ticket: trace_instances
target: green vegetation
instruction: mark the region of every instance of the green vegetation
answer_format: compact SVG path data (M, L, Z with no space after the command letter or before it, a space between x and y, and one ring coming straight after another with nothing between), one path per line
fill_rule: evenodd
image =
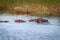
M20 6L26 4L42 4L55 5L60 4L60 0L0 0L0 4L10 6L8 7Z
M43 16L48 17L53 16L52 13L47 12L37 13L36 12L29 15L34 16Z
M51 8L56 9L52 7L56 7L57 8L60 4L60 0L0 0L0 13L2 11L3 12L7 10L14 9L16 7L20 7L21 10L22 8L24 12L27 8L29 11L33 10L32 11L35 12L29 15L43 16L51 16L54 15L50 12L52 11L46 12L43 10L48 7L48 11L49 10L53 9ZM43 12L42 13L40 12L42 9ZM37 11L38 8L39 11ZM58 9L60 10L59 7ZM40 7L40 5L41 5L41 6ZM28 6L29 7L27 7L27 6ZM44 9L44 7L45 7L45 8ZM40 11L40 9L41 9L41 10ZM35 10L36 11L34 11L34 10Z

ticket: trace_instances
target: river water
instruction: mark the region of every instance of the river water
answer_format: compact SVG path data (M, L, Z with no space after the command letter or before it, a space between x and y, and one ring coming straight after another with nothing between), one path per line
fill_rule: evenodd
M0 21L3 20L7 20L11 22L5 23L0 23L0 40L60 40L60 18L56 17L48 17L50 18L46 17L43 17L41 18L48 19L49 23L47 24L48 23L40 24L33 22L28 22L28 20L33 18L34 19L39 17L31 16L23 15L25 16L21 15L0 15ZM27 21L24 23L16 23L13 21L17 19L21 19Z

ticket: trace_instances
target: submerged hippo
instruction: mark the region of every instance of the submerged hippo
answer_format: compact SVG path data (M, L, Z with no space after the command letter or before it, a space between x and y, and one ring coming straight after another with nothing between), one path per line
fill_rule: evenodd
M23 20L15 20L15 22L19 23L23 22L27 22Z
M40 23L49 23L48 20L41 18L37 18L37 21L35 22Z
M42 23L48 23L48 20L41 18L36 18L38 19L33 19L29 20L29 22L33 22Z
M29 22L35 22L36 20L37 19L33 19L29 20Z
M0 21L1 22L7 23L10 22L6 20L4 21Z

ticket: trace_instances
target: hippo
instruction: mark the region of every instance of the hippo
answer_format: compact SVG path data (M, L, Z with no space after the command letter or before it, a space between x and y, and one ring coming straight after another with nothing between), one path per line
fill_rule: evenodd
M40 23L48 23L48 20L41 18L36 18L38 19L33 19L29 20L29 22L33 22Z
M33 19L29 20L29 22L35 22L36 20L37 19Z
M37 18L37 21L35 22L40 23L49 23L48 20L41 18Z
M19 23L23 22L27 22L23 20L15 20L15 22Z
M0 21L1 22L7 23L10 22L6 20L4 21Z

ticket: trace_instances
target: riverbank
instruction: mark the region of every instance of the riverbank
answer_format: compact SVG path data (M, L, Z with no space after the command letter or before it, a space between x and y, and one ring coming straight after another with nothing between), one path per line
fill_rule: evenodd
M13 7L6 5L1 4L0 7L0 14L4 13L8 13L14 15L27 15L40 16L60 16L60 4L53 5L43 4L45 3L41 4L39 4L35 3L37 4L31 3L33 4L26 3L25 5L24 3L19 6L13 6Z

